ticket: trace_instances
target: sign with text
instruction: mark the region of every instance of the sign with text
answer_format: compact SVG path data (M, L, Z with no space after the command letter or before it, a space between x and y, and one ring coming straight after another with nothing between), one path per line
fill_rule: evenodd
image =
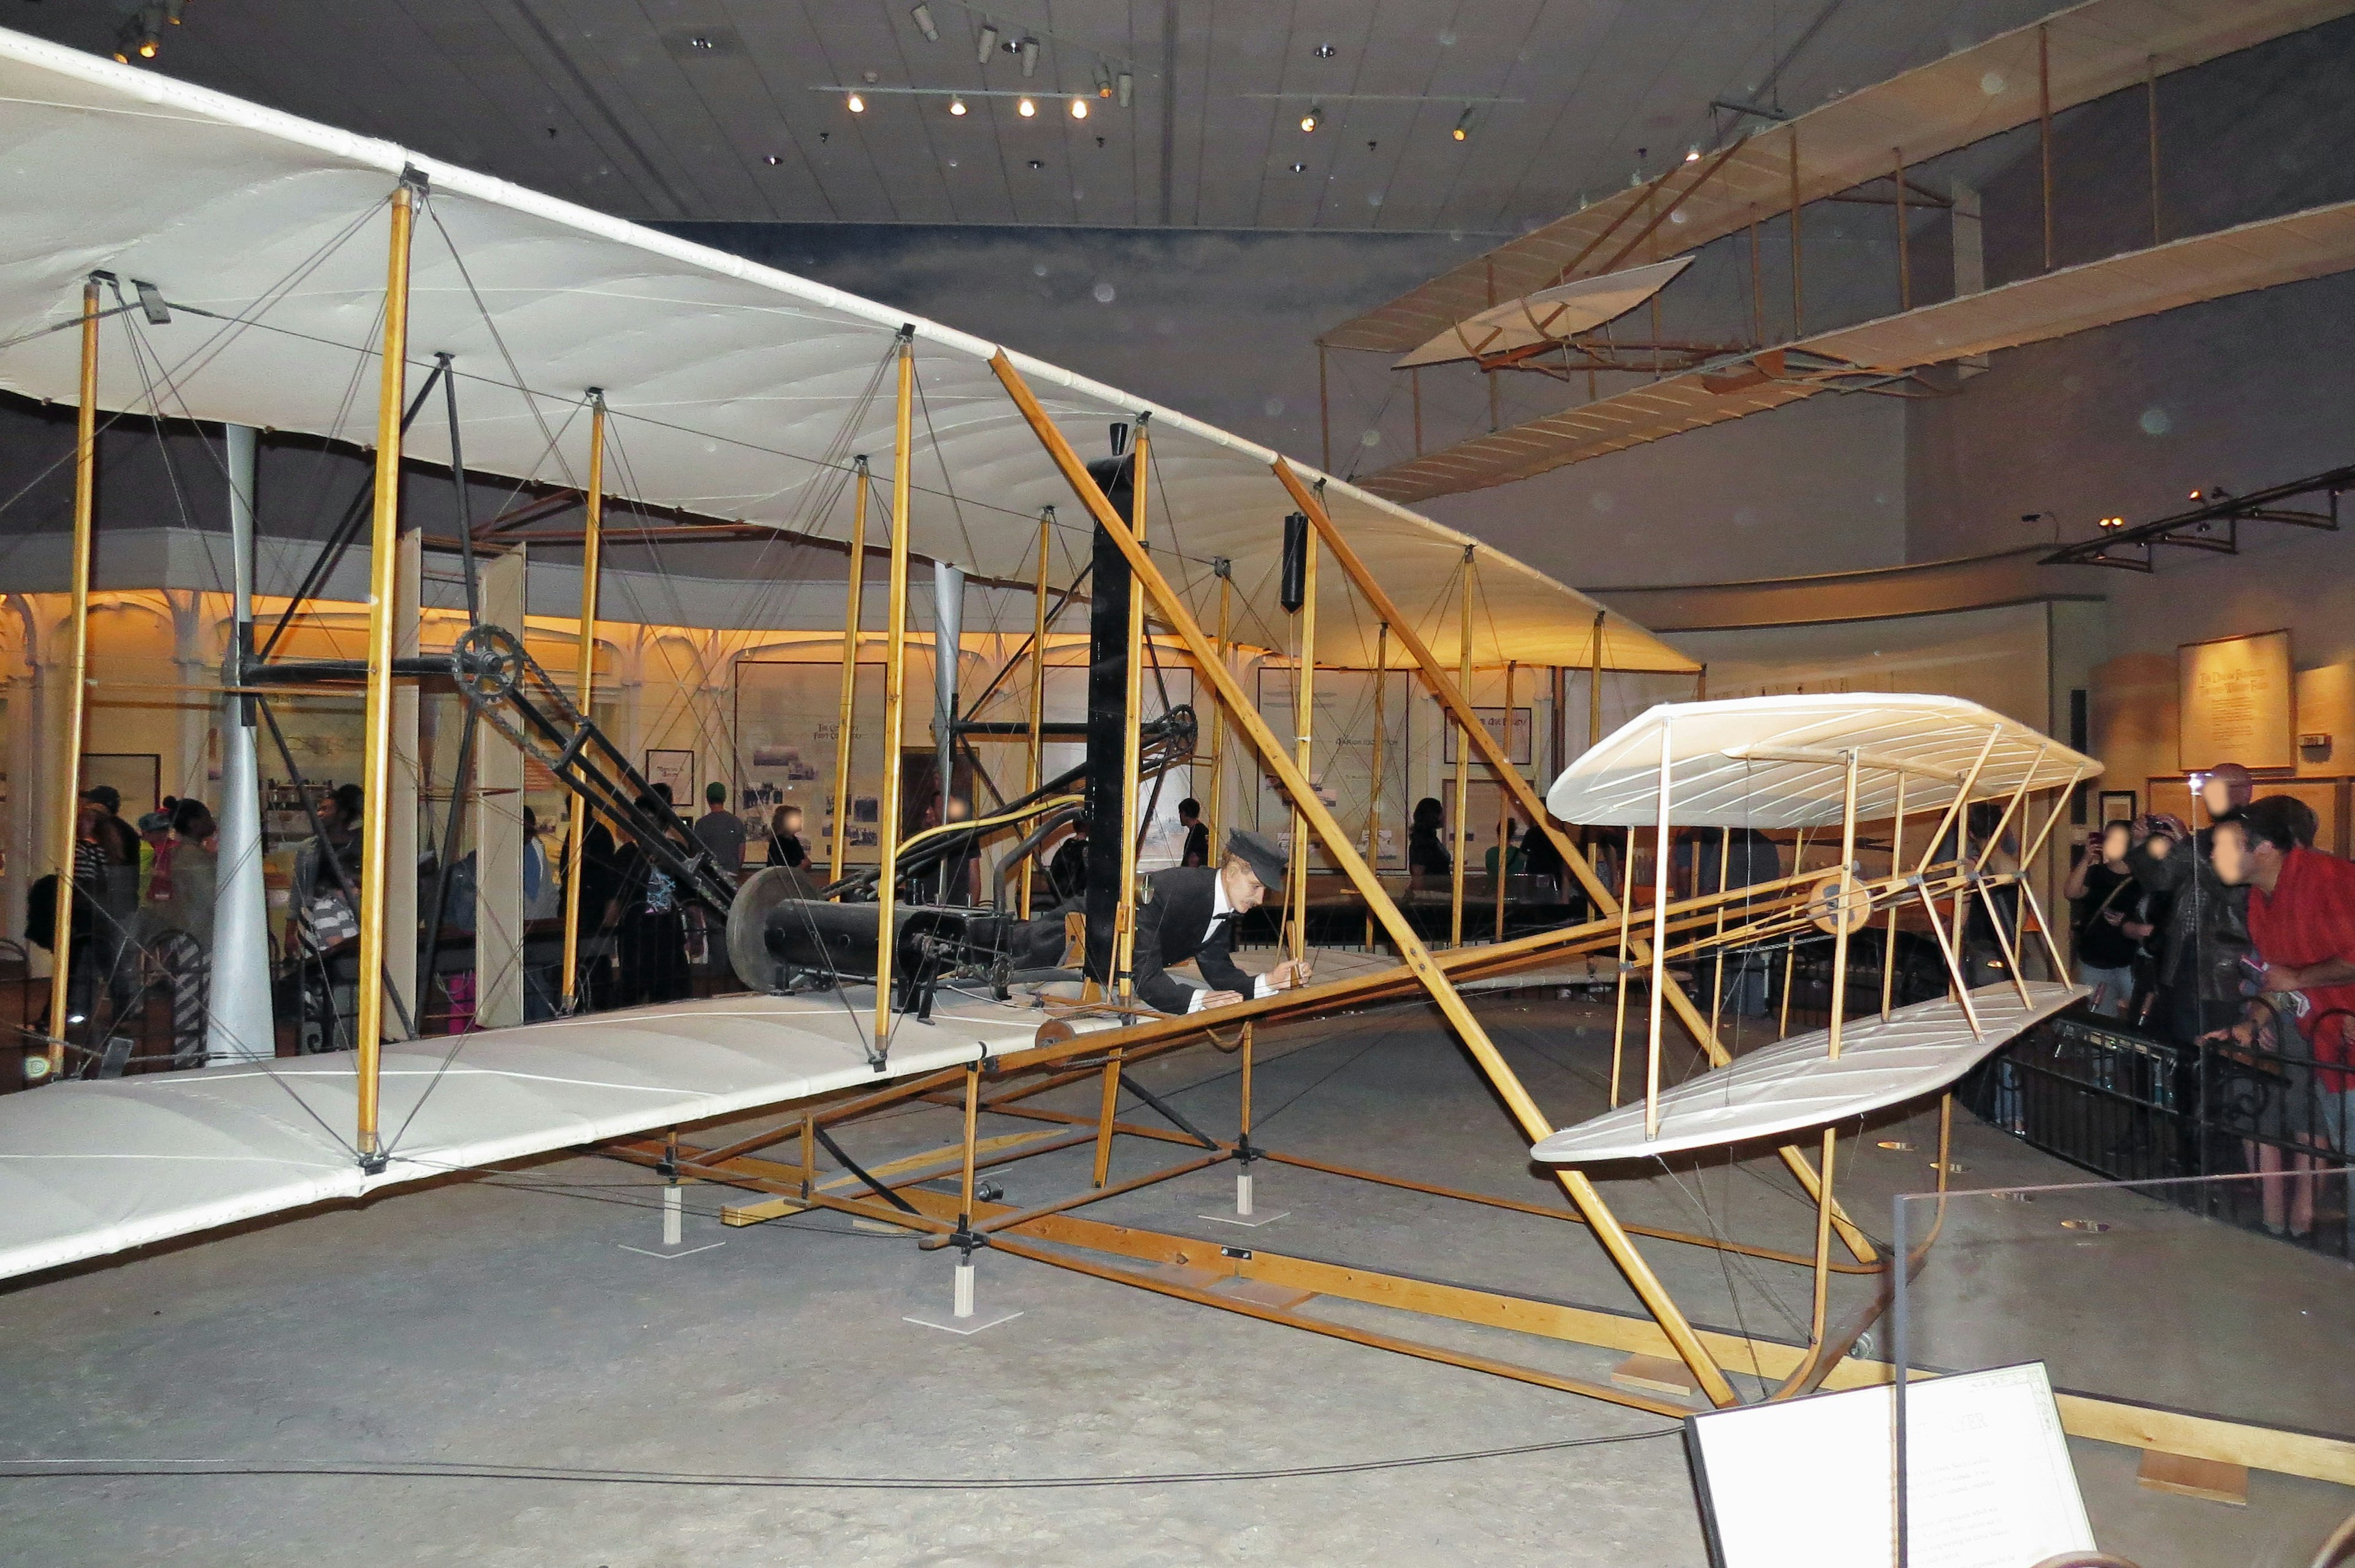
M2204 772L2228 761L2256 770L2293 768L2296 763L2290 634L2285 630L2179 645L2179 765L2188 772Z
M1518 706L1511 709L1509 728L1503 707L1476 707L1474 710L1492 740L1504 751L1510 763L1526 768L1533 763L1533 708ZM1444 727L1443 763L1452 766L1455 763L1458 740L1456 726L1451 722Z

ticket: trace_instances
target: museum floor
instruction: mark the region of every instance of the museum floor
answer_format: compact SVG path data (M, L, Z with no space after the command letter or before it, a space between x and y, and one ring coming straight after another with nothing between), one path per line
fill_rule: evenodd
M950 1258L826 1215L722 1230L717 1189L689 1188L689 1254L656 1258L655 1177L613 1162L574 1157L291 1221L19 1288L0 1298L0 1459L253 1460L279 1473L14 1478L0 1488L0 1561L17 1563L638 1564L1362 1563L1698 1565L1705 1560L1681 1442L1664 1418L1284 1328L1002 1255L981 1258L981 1305L1022 1316L965 1339L902 1320L948 1305ZM1258 1134L1271 1148L1540 1200L1503 1115L1426 1009L1322 1019L1268 1038L1257 1090ZM1579 1227L1263 1165L1258 1207L1287 1216L1248 1233L1199 1217L1232 1207L1223 1168L1098 1205L1090 1216L1610 1307L1633 1300ZM2257 1311L2253 1265L2350 1299L2346 1268L2232 1232L2193 1274L2093 1235L2083 1260L2151 1322L2088 1317L2083 1296L2054 1290L2034 1323L2002 1307L2004 1339L2123 1369L2178 1329ZM2144 1564L2297 1563L2355 1501L2346 1489L2256 1472L2245 1509L2137 1489L2131 1449L2072 1444L2101 1544ZM1805 1249L1813 1214L1779 1171L1756 1164L1609 1183L1624 1217ZM1609 1014L1550 993L1488 999L1480 1008L1540 1104L1566 1120L1601 1103ZM1645 1250L1697 1320L1787 1339L1806 1318L1804 1271L1653 1243ZM2327 1411L2346 1397L2347 1356L2316 1366L2295 1335L2213 1336L2203 1375ZM1891 1194L1925 1186L1935 1126L1923 1116L1843 1144L1842 1197L1870 1232L1885 1236ZM1615 1356L1321 1299L1311 1311L1590 1377L1606 1377ZM1963 1187L2082 1179L1984 1125L1958 1116L1955 1156ZM1146 1068L1146 1083L1216 1130L1234 1117L1233 1061L1202 1051ZM954 1113L923 1106L850 1135L860 1160L932 1147L954 1136ZM1086 1157L1077 1148L999 1173L1014 1200L1070 1190ZM982 1490L873 1486L873 1478L1087 1478L1088 1484ZM415 1461L490 1470L553 1466L596 1478L419 1476ZM1397 1462L1535 1445L1534 1451L1417 1465ZM1970 1244L1971 1210L1958 1205L1947 1241ZM779 1477L868 1480L869 1484L784 1487ZM1127 1169L1168 1154L1123 1146ZM2068 1200L2032 1212L2057 1228ZM2275 1419L2321 1425L2309 1408Z

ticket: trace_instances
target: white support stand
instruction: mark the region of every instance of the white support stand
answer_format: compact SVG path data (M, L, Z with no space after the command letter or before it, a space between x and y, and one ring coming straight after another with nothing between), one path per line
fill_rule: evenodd
M945 1317L930 1314L908 1314L903 1320L962 1336L970 1336L1023 1315L1019 1309L979 1316L975 1307L975 1266L968 1253L955 1264L952 1314Z
M1263 1215L1256 1214L1254 1204L1253 1177L1247 1166L1238 1170L1236 1179L1237 1188L1236 1211L1234 1214L1202 1214L1197 1217L1209 1221L1251 1228L1262 1226L1288 1216L1288 1211Z
M683 1184L674 1179L664 1187L662 1208L662 1250L658 1251L621 1244L621 1250L640 1255L667 1261L725 1246L725 1242L717 1242L696 1247L684 1247L683 1243Z

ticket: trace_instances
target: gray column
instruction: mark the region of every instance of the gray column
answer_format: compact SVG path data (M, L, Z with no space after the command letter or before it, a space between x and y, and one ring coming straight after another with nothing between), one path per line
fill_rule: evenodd
M258 717L243 699L232 694L224 699L221 725L222 777L217 818L220 830L208 1050L211 1061L264 1059L276 1054L267 942L267 917L256 744ZM240 685L242 658L251 646L257 432L247 426L226 426L234 577L232 635L222 674L225 686Z

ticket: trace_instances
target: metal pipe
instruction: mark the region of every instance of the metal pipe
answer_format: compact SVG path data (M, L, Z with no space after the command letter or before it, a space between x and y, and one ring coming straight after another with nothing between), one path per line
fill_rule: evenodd
M80 388L77 423L64 737L57 769L64 784L59 807L48 1061L51 1079L63 1069L73 951L71 935L80 798L80 766L84 741L89 647L89 603L94 526L97 373L99 353L100 278L92 273L83 286ZM93 908L88 957L93 974L91 1006L94 1015L98 997L97 960L100 911Z
M837 754L835 761L828 876L837 882L844 876L851 805L850 790L854 745L857 663L863 611L863 580L871 473L866 453L856 458L854 521L849 547L842 668L837 717Z
M933 566L933 657L935 700L933 723L938 821L944 825L952 820L959 667L962 650L962 614L965 575L956 565L936 560ZM941 893L943 902L951 901L947 879L958 860L943 864Z
M584 515L581 595L576 642L576 708L583 720L591 719L594 687L595 634L601 568L606 407L602 389L589 389L591 418ZM586 839L591 811L586 795L577 795L570 804L570 821L567 840L562 961L559 1011L569 1017L579 1006L581 926ZM602 923L602 911L591 913Z
M357 1149L364 1168L380 1171L385 1162L378 1142L380 1050L385 1003L386 917L394 869L389 866L389 796L392 781L393 662L397 633L395 595L399 585L399 510L406 363L410 255L416 192L404 181L393 194L382 342L378 438L374 479L368 646L369 669L365 702L365 746L357 1020Z
M881 798L879 827L879 874L875 889L879 911L875 1011L868 1061L879 1067L888 1059L890 1032L897 869L902 793L900 747L905 703L906 611L912 507L912 422L914 383L912 325L900 329L898 357L891 535L890 546Z

